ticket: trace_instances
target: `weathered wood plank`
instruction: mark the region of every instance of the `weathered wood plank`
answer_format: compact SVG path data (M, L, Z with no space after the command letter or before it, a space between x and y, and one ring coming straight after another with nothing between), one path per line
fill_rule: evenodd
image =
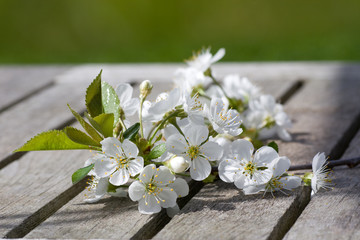
M64 152L36 152L28 153L20 159L11 163L0 171L0 184L6 187L0 188L0 201L2 205L0 209L0 237L22 237L27 233L82 190L81 184L71 188L71 174L77 169L82 167L89 154L85 151L66 151ZM12 109L0 117L0 121L4 120L4 129L13 125L19 124L26 125L19 128L14 128L8 132L15 135L12 140L23 143L27 136L23 137L25 135L30 135L32 131L37 133L48 128L53 128L57 125L66 123L66 117L71 119L71 113L67 114L68 110L64 101L68 101L76 109L84 109L83 98L86 86L90 83L91 79L87 81L75 82L71 84L58 78L57 84L52 88L45 91ZM33 114L29 123L23 118L19 117L19 110L23 110L22 114L27 115ZM164 90L170 86L163 84L157 85L153 84L160 89ZM5 120L9 118L15 118L14 123L6 123ZM50 124L44 124L43 118L50 122ZM108 80L113 85L115 80ZM27 130L25 127L32 128ZM5 149L1 148L1 152Z
M294 124L291 130L293 134L293 141L279 145L280 153L284 155L291 156L293 163L300 164L311 163L313 157L318 151L325 152L332 159L336 159L340 158L345 149L360 126L360 108L358 104L360 101L360 96L359 92L360 86L360 72L358 77L350 78L344 78L332 79L324 81L308 81L304 89L289 100L285 107L285 111L294 119ZM301 151L293 151L296 149L301 149Z
M156 235L154 239L176 239L178 235L185 239L189 239L194 237L202 239L213 238L272 239L279 239L286 233L309 201L309 189L307 188L293 196L262 200L260 196L243 196L233 185L227 186L228 190L222 190L224 183L217 182L207 186L198 193L165 228ZM359 89L360 82L350 78L328 80L322 79L311 81L307 81L302 90L297 93L286 106L286 110L296 122L292 131L296 142L280 143L280 155L286 155L295 163L309 162L317 151L329 152L335 150L338 142L342 140L342 135L356 118L359 108L352 105L360 97L355 89ZM328 133L334 130L336 125L336 134ZM217 197L221 198L223 195L224 199L217 200ZM227 206L227 202L232 203Z
M334 178L335 188L330 191L320 191L312 197L310 202L294 225L286 235L284 239L297 239L301 238L306 239L360 239L360 168L358 167L352 169L334 168ZM360 153L359 147L360 141L360 133L359 131L349 147L342 158L358 157Z
M119 199L107 198L95 204L84 204L84 192L72 200L44 222L28 234L25 238L119 238L123 239L134 238L151 238L157 232L170 220L164 212L152 216L140 214L137 209L137 204L128 199ZM258 82L259 85L265 86L269 85L273 86L273 93L283 93L286 89L290 88L294 81L269 81L267 82ZM159 91L156 85L161 86L163 92L164 83L158 84L154 83L153 91ZM193 192L198 191L200 186L193 184Z
M32 228L37 225L39 221L43 220L57 208L71 199L71 195L76 194L81 190L76 188L69 192L61 199L62 204L58 201L43 209L42 208L59 195L71 187L71 174L77 169L83 166L83 159L87 159L89 155L86 151L67 151L65 152L35 152L29 153L20 159L11 163L6 167L0 170L0 200L1 204L0 211L0 237L21 237ZM21 228L7 236L10 231L20 225L22 224ZM33 217L29 219L36 211L37 213Z
M67 108L66 103L68 103L75 109L79 111L84 110L83 101L84 103L83 91L76 90L77 84L72 85L59 83L48 89L32 97L26 101L22 102L0 115L0 130L2 134L0 136L0 166L3 167L19 155L20 154L13 154L12 151L21 146L26 141L40 132L59 127L73 118L71 113Z
M45 88L53 84L54 79L53 77L61 73L70 68L65 66L36 66L38 67L30 66L2 66L0 69L0 112L4 111L12 106L17 103L35 94Z

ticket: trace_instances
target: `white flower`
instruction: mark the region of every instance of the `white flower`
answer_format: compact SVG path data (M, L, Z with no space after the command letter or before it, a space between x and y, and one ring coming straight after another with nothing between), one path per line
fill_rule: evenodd
M139 107L139 99L135 98L131 98L133 93L133 89L130 84L124 83L123 84L119 84L116 88L116 92L120 101L120 105L124 112L126 116L130 116L134 115L137 111Z
M182 129L186 139L186 141L180 133L174 134L167 139L166 144L167 150L172 153L178 156L182 156L190 165L190 174L193 179L199 181L203 180L210 175L211 171L211 165L208 161L215 161L221 158L223 151L221 147L217 143L208 141L209 132L206 126L191 124L193 125L188 125Z
M238 75L232 74L233 75L228 75L224 78L223 83L223 87L225 91L230 98L240 99L246 104L251 100L256 98L259 97L260 93L260 89L251 83L248 79L244 77L240 78Z
M231 145L232 141L229 139L220 135L219 135L214 138L212 137L209 138L209 141L215 142L219 144L222 148L223 150L223 154L222 158L218 160L218 163L220 163L220 161L224 160L226 156L230 153L231 153Z
M151 214L156 213L161 211L161 207L165 208L176 207L176 199L179 197L186 196L189 191L189 187L184 179L177 178L171 173L169 169L164 166L157 168L154 164L150 164L145 167L139 176L139 180L132 183L129 188L129 197L134 201L139 201L138 210L143 214Z
M330 169L328 168L327 167L328 163L325 157L325 153L317 153L314 157L312 162L312 166L313 176L311 180L311 183L312 191L311 195L315 194L321 188L327 189L331 189L333 184L331 178L330 174L332 173Z
M149 101L145 101L144 103L143 114L143 119L146 121L157 121L161 119L165 113L171 110L177 106L180 100L180 91L178 88L174 88L170 93L163 93L159 94L154 103L150 103Z
M208 49L204 49L197 54L192 57L191 60L186 61L189 66L199 70L200 71L205 72L211 65L212 64L220 60L225 54L225 49L223 48L219 49L217 53L213 56L210 52L210 48L206 48Z
M250 106L249 112L246 117L247 119L244 123L246 127L250 128L254 127L259 130L260 128L259 137L263 139L269 138L276 134L283 140L287 141L291 141L291 137L286 129L291 127L291 121L287 115L284 111L281 104L277 104L273 96L269 95L261 95L257 100L250 101L249 108Z
M242 122L240 118L239 113L235 110L229 109L231 110L227 110L227 106L224 103L220 98L213 98L211 101L210 105L210 109L208 109L207 114L208 118L212 125L214 129L217 133L221 134L225 133L233 136L237 136L243 132L242 128L240 128L240 126Z
M279 157L277 153L273 148L265 146L257 150L253 157L252 152L253 154L254 149L252 143L248 141L243 139L239 139L231 143L231 152L219 165L219 175L222 180L226 182L234 182L239 189L243 189L250 185L254 185L265 184L271 179L272 175L272 171L268 167L272 161Z
M282 189L291 190L300 186L302 181L300 177L284 175L291 165L290 160L286 157L280 157L273 160L269 166L269 168L272 172L272 176L270 180L266 184L256 185L246 186L243 190L245 194L253 194L257 193L261 191L267 192L271 192L272 195L274 191L282 191Z
M93 175L88 183L89 185L85 188L88 190L85 194L86 199L84 201L89 203L93 203L99 201L107 192L109 184L109 178L100 178Z
M192 123L200 125L204 123L203 111L204 109L203 104L200 102L198 93L197 95L196 93L192 98L189 93L186 92L184 98L183 102L184 101L183 105L184 111L188 114L188 118Z
M174 79L173 79L176 86L177 86L183 91L190 92L188 93L192 92L193 88L196 87L200 87L198 86L205 88L210 85L212 81L210 77L204 75L203 71L198 71L200 70L190 67L186 68L180 68L176 70L174 75Z
M101 141L103 153L98 153L96 156L94 171L98 177L102 178L105 177L109 177L110 183L116 186L122 185L128 182L130 175L135 176L140 173L143 168L144 164L143 158L138 155L138 149L136 145L128 140L125 139L122 144L118 139L111 137L105 139Z
M88 185L86 188L87 190L85 194L86 199L84 201L88 203L94 203L98 201L104 196L107 194L114 197L127 197L127 192L121 188L117 188L114 192L108 192L109 182L109 178L101 178L97 177L94 175L92 175L90 181L89 179Z

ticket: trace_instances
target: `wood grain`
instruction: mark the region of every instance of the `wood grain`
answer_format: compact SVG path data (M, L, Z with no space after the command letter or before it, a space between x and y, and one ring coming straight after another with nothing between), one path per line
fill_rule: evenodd
M352 169L345 168L334 168L334 178L335 188L330 191L321 190L313 196L310 202L301 215L298 220L286 235L284 239L297 239L301 238L308 239L360 239L360 166ZM360 131L358 133L345 153L343 158L359 157Z
M72 200L44 222L28 234L25 238L119 238L124 239L133 238L137 239L150 238L156 233L170 220L164 211L155 215L142 215L138 212L137 203L132 202L128 199L115 199L111 198L105 199L98 203L94 204L83 204L85 191ZM261 86L272 86L271 90L279 96L293 85L294 81L279 81L257 82ZM170 87L169 83L162 83L154 82L154 91L164 90L164 86ZM198 184L192 184L192 192L198 192L199 188ZM156 91L152 94L156 95Z
M360 127L360 106L359 108L360 96L359 92L360 86L360 75L356 78L340 78L336 79L307 81L302 91L289 100L284 109L294 121L293 127L291 130L293 137L293 141L286 143L280 143L279 147L281 155L291 156L292 164L304 164L311 163L313 156L318 152L324 152L332 159L339 159L359 127Z
M309 200L309 189L305 189L298 195L292 195L288 198L279 198L262 202L261 196L256 196L257 201L252 201L253 197L244 196L232 185L228 186L229 193L223 191L224 183L218 182L201 190L164 229L156 235L154 239L176 239L178 235L185 239L190 239L195 236L202 239L213 238L231 239L235 238L250 239L277 239L283 237ZM321 79L314 80L308 79L303 87L288 103L285 108L292 118L297 120L292 131L294 138L294 142L279 142L280 153L289 157L293 163L309 162L317 151L332 152L342 139L342 135L355 119L359 108L354 104L359 98L358 91L360 82L352 78L338 79L334 75L329 80ZM227 209L221 197L221 195L228 199L236 198ZM336 125L336 132L332 131ZM316 77L316 72L312 72Z
M28 226L24 233L35 227L26 237L32 238L149 238L159 230L168 222L161 223L164 213L153 216L140 215L137 210L137 203L133 203L129 199L107 198L96 204L83 204L84 194L80 194L48 218L54 209L58 208L72 197L59 197L70 192L70 176L73 170L82 165L87 156L86 152L76 152L42 153L30 153L0 171L0 180L15 189L6 188L0 191L3 195L0 200L5 203L0 208L0 226L4 226L4 230L0 229L4 235L8 232L21 226ZM278 228L278 225L291 225L309 199L309 189L299 190L288 197L277 193L277 199L262 199L258 196L245 197L232 185L217 182L206 186L187 205L155 238L162 239L183 238L184 228L189 227L189 238L208 236L212 238L229 232L230 236L238 237L237 233L242 229L245 234L240 234L246 238L259 238L253 234L263 227L264 231L258 233L265 238L269 236L277 237L284 235L284 228ZM341 83L336 79L343 79L356 86L353 77L358 75L359 67L355 65L346 65L333 63L317 64L287 64L258 64L218 64L215 69L220 78L228 73L237 73L248 75L260 83L266 79L273 80L264 85L264 92L284 94L295 81L302 78L312 83L311 75L322 87L321 82L336 82L329 89L336 89L336 83L341 90ZM147 65L138 64L134 65L87 65L76 68L56 78L56 88L63 89L69 94L80 90L79 97L74 97L73 105L77 110L84 106L81 99L86 87L98 72L100 68L104 69L103 79L114 85L119 82L131 80L138 81L148 78L160 83L161 91L166 89L173 72L179 65ZM27 102L32 103L17 109L25 111L24 115L11 113L19 118L21 123L40 129L37 118L32 117L25 121L23 116L27 116L32 112L24 110L38 101L31 101L43 92L19 104L15 108ZM321 141L322 135L315 131L315 137L310 137L293 148L294 156L302 151L309 151L306 145ZM60 99L58 105L67 110L64 102L69 96L54 91L56 98ZM18 133L32 135L24 127L15 132L17 139L13 142L20 142L19 138L27 139ZM306 105L314 101L314 97L308 94L303 100L305 103L299 107L306 109ZM328 149L334 148L332 141L339 140L341 134L333 139L324 139L323 147L330 141ZM46 127L53 128L53 125L64 123L67 119L57 115L62 121L50 120L57 123ZM296 140L304 128L294 128ZM195 225L201 229L206 229L206 233L200 231L197 236ZM323 123L310 128L325 127L326 118ZM213 223L217 231L211 231L209 221ZM9 121L9 117L1 126L5 129ZM230 222L233 228L221 227ZM70 84L75 84L80 87L69 88ZM248 220L253 226L242 224ZM333 97L327 94L322 100ZM290 110L297 107L295 102ZM344 111L354 111L353 107ZM335 124L342 119L336 118ZM269 83L278 81L278 85ZM13 199L19 199L18 205ZM310 85L306 83L303 90ZM42 220L46 221L36 227ZM156 231L146 235L150 230ZM300 95L301 91L290 102ZM48 99L43 96L37 99ZM260 222L264 226L256 226ZM356 91L351 90L350 95ZM312 92L317 95L319 91ZM218 196L223 201L218 201ZM245 225L250 230L244 229ZM280 146L281 150L286 146Z
M0 69L0 112L1 112L9 108L13 105L35 94L45 88L50 86L53 82L55 76L66 71L70 67L62 66L36 66L38 67L30 66L2 66Z

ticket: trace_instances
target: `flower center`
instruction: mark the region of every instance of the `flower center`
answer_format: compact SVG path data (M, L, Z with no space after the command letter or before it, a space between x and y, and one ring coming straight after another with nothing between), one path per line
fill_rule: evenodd
M157 188L157 186L152 183L150 183L146 186L146 190L149 194L150 192L150 194L155 192Z
M273 178L268 182L267 187L268 188L272 190L275 189L282 189L283 187L283 183L279 181L280 177L276 177L278 178Z
M256 169L256 165L252 162L248 162L250 163L247 163L244 169L246 173L247 173L251 176L253 175Z
M192 160L197 157L198 157L200 151L199 150L199 146L193 146L189 147L188 151L188 155Z
M270 116L267 116L264 121L265 125L264 123L264 127L269 128L273 127L276 123L274 119Z
M117 154L116 156L118 157L114 158L116 161L118 166L117 169L122 168L128 168L128 165L129 159L123 156Z

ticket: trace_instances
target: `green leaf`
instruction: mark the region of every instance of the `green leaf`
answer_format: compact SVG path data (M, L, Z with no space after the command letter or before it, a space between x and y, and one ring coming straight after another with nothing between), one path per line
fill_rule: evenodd
M92 117L95 117L103 113L102 103L101 90L101 78L102 70L101 70L97 77L92 82L87 89L85 99L87 110Z
M72 183L75 184L77 183L87 176L87 175L91 170L94 166L94 164L91 164L91 165L78 169L77 171L73 173L72 178Z
M69 139L65 133L65 132L57 130L52 130L50 131L44 132L36 136L31 139L21 147L13 152L30 151L55 150L64 150L85 149L93 149L87 145L80 144L76 143Z
M100 143L103 139L94 128L81 117L80 114L79 114L71 108L69 104L68 105L68 106L72 113L85 130L96 142Z
M104 113L99 115L94 118L92 118L89 114L85 113L85 115L89 121L92 126L105 137L112 137L113 135L113 128L114 116L112 113L108 114L106 114Z
M111 137L113 136L113 132L114 114L112 113L105 114L105 113L94 118L94 119L100 126L103 133L104 137Z
M81 131L78 129L71 127L65 127L64 131L68 137L70 139L74 142L81 144L101 147L101 144L95 141L85 133Z
M114 121L113 126L115 127L120 117L120 101L115 91L112 86L105 82L101 82L101 90L102 104L104 113L113 113L114 115Z
M273 141L269 143L268 146L273 148L277 153L278 151L278 145Z
M138 132L140 128L140 123L136 123L133 125L125 131L123 135L124 139L128 139L130 140L134 139L134 138Z
M152 160L150 159L155 159L159 157L166 151L166 147L165 143L161 143L163 144L160 144L156 146L152 149L147 157L147 159Z

